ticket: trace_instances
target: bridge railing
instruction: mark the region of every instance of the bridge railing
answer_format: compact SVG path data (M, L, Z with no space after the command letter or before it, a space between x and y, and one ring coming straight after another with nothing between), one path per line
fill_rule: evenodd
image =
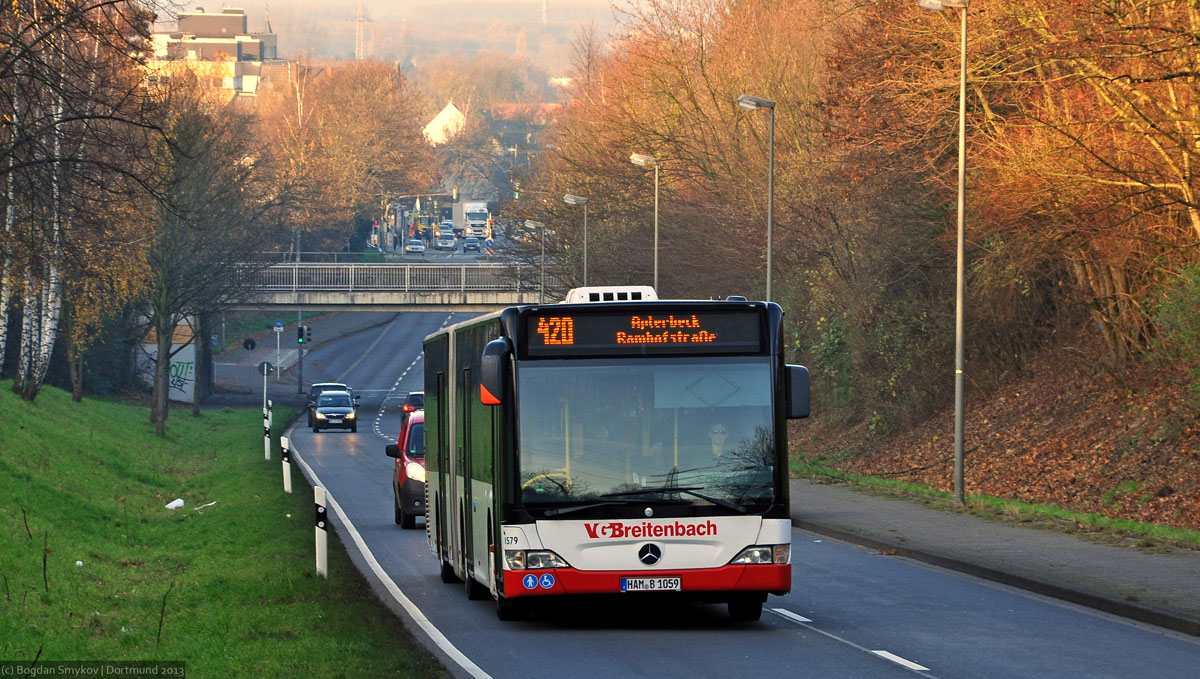
M246 267L244 283L251 289L275 291L363 291L376 290L399 291L520 291L535 288L526 279L528 273L518 266L498 264L331 264L286 263L262 267Z

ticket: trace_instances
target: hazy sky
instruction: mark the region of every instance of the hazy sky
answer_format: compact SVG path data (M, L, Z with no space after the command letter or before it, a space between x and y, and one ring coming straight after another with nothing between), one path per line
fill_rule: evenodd
M364 45L369 57L391 60L416 61L440 52L468 52L488 50L525 54L550 73L564 71L569 62L569 42L580 28L594 21L603 34L616 29L610 0L547 0L547 22L542 21L543 0L364 0L363 7L369 22L364 24ZM264 29L268 8L271 27L279 37L279 54L286 59L306 52L317 58L354 58L358 0L252 0L218 3L190 0L180 10L190 12L202 7L207 12L220 12L223 6L245 8L250 30L256 32Z

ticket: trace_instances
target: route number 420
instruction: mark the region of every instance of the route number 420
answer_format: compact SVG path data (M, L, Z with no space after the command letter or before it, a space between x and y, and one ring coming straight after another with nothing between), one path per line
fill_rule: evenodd
M538 334L542 336L544 345L550 346L555 345L574 345L574 323L572 317L546 317L539 318L536 329Z

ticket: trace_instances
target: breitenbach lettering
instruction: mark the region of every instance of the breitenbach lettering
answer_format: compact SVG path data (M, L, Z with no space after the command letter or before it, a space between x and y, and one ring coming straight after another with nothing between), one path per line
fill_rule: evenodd
M628 523L620 522L598 523L583 523L589 539L618 539L627 538L636 539L651 538L717 536L717 525L711 521L700 523L687 523L676 521L672 523L654 523L650 522Z

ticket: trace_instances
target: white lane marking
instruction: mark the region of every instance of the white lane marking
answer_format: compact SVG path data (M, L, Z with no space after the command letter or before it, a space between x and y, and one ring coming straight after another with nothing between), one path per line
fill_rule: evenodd
M811 623L812 620L794 613L788 610L779 608L774 608L773 612L799 623Z
M368 348L335 380L339 382L344 382L346 376L351 372L368 356L372 355L376 347L382 340L387 333L387 331L395 320L395 316L391 321L384 325L382 330Z
M771 608L770 611L792 622L816 633L865 653L894 662L907 669L924 677L934 677L927 668L884 651L870 650L860 645L811 625L811 621L804 617L782 608Z
M871 653L901 665L909 669L916 671L927 671L930 669L884 650L872 650Z
M392 439L384 435L381 430L381 420L385 413L386 409L383 404L389 399L400 383L407 375L421 360L422 356L419 353L410 365L404 369L400 376L396 381L393 386L385 395L375 421L374 428L376 433L390 442Z
M352 522L348 518L334 498L326 489L327 506L332 508L346 528L367 564L392 596L409 614L417 624L441 650L471 676L477 679L492 679L490 675L472 661L452 644L448 639L428 618L400 589L382 568ZM292 450L292 454L312 483L317 486L323 486L313 469L303 460L298 451Z

